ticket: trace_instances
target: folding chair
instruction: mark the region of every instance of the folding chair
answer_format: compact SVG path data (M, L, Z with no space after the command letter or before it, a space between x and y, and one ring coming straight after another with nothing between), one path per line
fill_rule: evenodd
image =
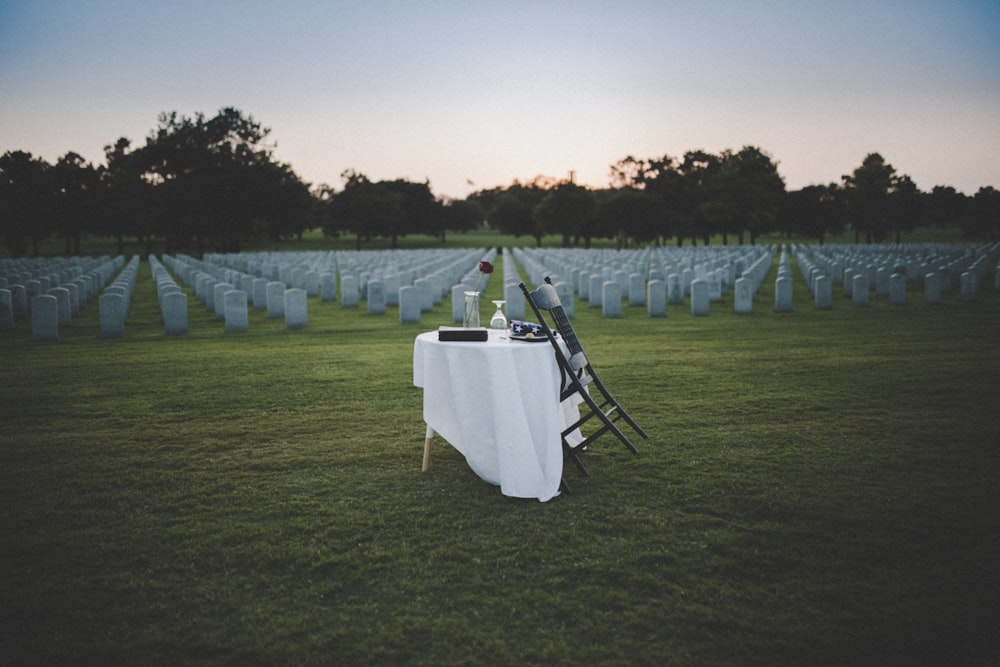
M636 448L616 424L619 420L623 420L644 439L648 439L648 435L610 394L589 362L572 327L550 278L546 277L544 283L531 292L522 281L520 287L554 349L562 376L560 402L578 393L582 401L580 407L580 419L564 428L561 434L563 447L566 454L577 466L584 476L589 476L578 455L604 433L611 431L632 453L637 453ZM596 417L601 426L580 441L570 437L582 426ZM565 344L568 354L564 353L543 312L547 312ZM596 388L598 396L594 397L589 390L591 386Z

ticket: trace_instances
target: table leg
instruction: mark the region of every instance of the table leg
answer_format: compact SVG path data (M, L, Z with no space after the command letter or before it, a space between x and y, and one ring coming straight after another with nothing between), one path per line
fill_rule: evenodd
M434 434L433 429L428 425L426 429L424 448L422 468L422 472L426 472L429 467L429 462L431 449L431 445Z

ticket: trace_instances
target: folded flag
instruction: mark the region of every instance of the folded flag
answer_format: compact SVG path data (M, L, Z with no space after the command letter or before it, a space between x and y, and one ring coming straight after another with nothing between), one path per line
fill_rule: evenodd
M531 337L541 337L545 335L544 329L540 324L524 321L512 320L510 325L513 336L526 337L530 334Z

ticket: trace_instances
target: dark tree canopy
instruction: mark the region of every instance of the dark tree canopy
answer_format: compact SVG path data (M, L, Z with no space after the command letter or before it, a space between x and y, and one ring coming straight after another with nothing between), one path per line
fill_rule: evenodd
M77 254L85 234L115 238L122 253L126 237L144 241L147 253L160 246L167 252L235 252L250 244L277 243L320 227L327 235L354 234L358 248L374 238L386 238L394 248L403 236L422 233L446 241L448 231L462 232L484 226L516 236L531 236L539 246L546 235L559 235L563 245L590 245L594 238L615 238L618 245L691 241L754 242L763 234L777 231L822 240L848 229L867 242L897 241L920 225L960 227L971 240L1000 239L1000 194L992 187L983 187L971 198L944 184L922 193L907 175L898 173L879 153L870 153L842 182L787 191L774 159L756 145L714 153L695 149L678 158L667 154L649 158L626 157L610 166L609 189L595 189L547 176L475 192L462 201L436 198L429 183L399 179L376 182L353 170L344 171L342 191L323 184L313 190L287 165L274 160L269 129L238 109L226 107L213 116L163 113L141 147L122 137L105 147L105 164L94 166L70 150L53 165L20 150L0 155L0 237L10 255L38 254L41 242L54 235L63 239L66 254Z

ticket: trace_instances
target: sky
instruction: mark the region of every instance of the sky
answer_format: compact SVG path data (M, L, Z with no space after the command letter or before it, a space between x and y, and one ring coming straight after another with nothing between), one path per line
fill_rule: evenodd
M1000 188L1000 0L811 1L805 0L658 1L294 0L0 0L0 153L20 149L53 163L71 150L97 165L104 162L104 147L124 136L141 147L164 111L211 117L224 107L235 107L270 129L274 159L289 164L304 181L343 189L342 173L351 169L375 180L428 181L436 196L454 198L542 175L607 188L611 165L628 156L644 159L755 146L772 156L789 190L840 181L874 151L924 191L943 184L970 195L985 185Z

